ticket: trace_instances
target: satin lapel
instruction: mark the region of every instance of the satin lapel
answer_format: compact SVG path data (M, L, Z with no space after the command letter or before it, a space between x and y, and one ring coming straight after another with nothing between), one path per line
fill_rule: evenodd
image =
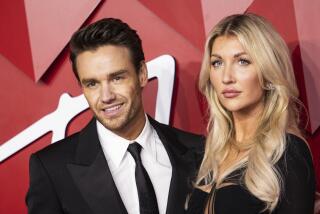
M178 142L178 140L172 130L166 130L159 126L159 123L155 121L151 118L149 119L152 125L155 129L165 148L168 154L172 167L172 175L169 192L166 214L179 214L185 213L183 209L186 199L191 187L191 180L190 175L196 172L196 166L194 161L195 159L192 153L188 150L189 149Z
M79 136L79 144L76 153L75 162L67 165L70 172L76 185L80 191L83 197L93 211L94 214L110 213L111 212L115 214L126 214L127 212L122 201L114 182L106 160L101 147L99 141L96 129L96 121L92 120Z

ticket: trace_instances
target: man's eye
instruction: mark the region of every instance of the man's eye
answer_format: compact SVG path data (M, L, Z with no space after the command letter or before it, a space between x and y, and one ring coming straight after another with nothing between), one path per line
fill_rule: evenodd
M116 82L120 81L124 78L121 76L116 76L112 79Z
M96 86L96 82L88 82L88 84L87 82L85 86L88 88L91 88Z
M248 65L252 63L248 60L246 59L240 59L239 62L240 65Z
M217 68L221 66L222 65L222 61L218 60L214 60L216 61L212 61L211 64L214 68Z

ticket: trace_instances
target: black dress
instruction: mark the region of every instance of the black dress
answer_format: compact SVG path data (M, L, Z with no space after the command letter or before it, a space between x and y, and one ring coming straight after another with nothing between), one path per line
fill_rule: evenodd
M281 194L280 200L276 208L271 214L313 214L314 207L315 185L315 178L312 160L309 149L306 143L295 135L287 134L287 147L283 155L275 166L281 174L283 179L283 191ZM233 184L235 181L240 185L232 185L221 187L215 191L215 201L213 206L214 208L215 214L265 214L269 213L268 211L262 212L264 208L265 204L249 192L242 183L244 168L242 168L232 173L228 178L232 180ZM209 194L198 189L194 189L188 204L187 214L204 214L204 210L208 201Z

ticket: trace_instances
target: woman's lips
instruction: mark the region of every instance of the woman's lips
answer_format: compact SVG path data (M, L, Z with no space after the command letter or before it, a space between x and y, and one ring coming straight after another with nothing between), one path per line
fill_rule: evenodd
M241 92L236 90L230 89L232 90L230 90L226 89L228 90L223 90L223 91L222 93L225 98L234 98L238 96Z

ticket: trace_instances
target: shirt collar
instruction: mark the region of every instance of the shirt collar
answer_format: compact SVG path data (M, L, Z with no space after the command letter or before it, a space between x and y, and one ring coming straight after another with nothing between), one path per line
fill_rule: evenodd
M155 157L155 153L154 155L155 149L155 141L154 137L153 128L150 123L148 118L146 115L146 122L144 127L141 133L140 134L134 141L140 144L142 147L148 154L153 155L153 157Z
M117 135L103 126L98 120L96 120L97 126L97 131L100 142L104 153L107 159L107 162L111 160L115 167L118 168L126 153L128 147L130 143L135 142L139 143L146 152L153 157L156 157L155 142L154 136L153 129L151 125L147 116L145 114L146 120L143 130L135 140L130 141Z

